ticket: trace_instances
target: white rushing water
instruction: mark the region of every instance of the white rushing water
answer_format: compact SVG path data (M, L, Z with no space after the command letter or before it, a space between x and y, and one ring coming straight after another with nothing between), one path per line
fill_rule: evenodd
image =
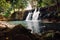
M36 8L33 14L32 19L33 20L38 20L39 14L40 14L39 9L37 12L37 8Z
M40 13L38 9L38 12L36 8L35 10L32 14L32 12L29 12L26 18L26 21L31 20L38 20L39 15Z
M39 25L40 21L34 21L30 20L32 21L25 21L27 22L27 26L29 27L26 28L31 29L31 33L38 33L36 34L40 33L40 23Z
M26 21L31 20L32 13L30 11L27 17L26 16Z
M34 11L35 12L29 12L27 16L25 21L28 23L26 23L28 27L27 28L32 30L31 33L39 33L40 31L40 27L39 22L41 21L38 21L38 18L40 13L39 9L38 12L36 7ZM26 10L32 10L32 6L31 6L30 2L28 2L28 6L27 6Z
M32 30L31 33L37 33L37 35L40 31L40 27L39 23L41 20L39 22L38 18L40 13L39 10L38 12L36 8L35 10L32 14L32 12L29 12L27 16L25 21L27 22L27 26L29 26L27 28Z

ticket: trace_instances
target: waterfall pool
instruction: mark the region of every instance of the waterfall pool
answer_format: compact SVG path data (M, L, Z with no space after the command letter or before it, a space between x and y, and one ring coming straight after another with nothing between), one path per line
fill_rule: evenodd
M36 21L32 20L28 20L30 21L6 21L8 22L4 21L6 22L2 21L0 23L2 23L9 26L9 28L12 28L16 25L21 24L28 29L31 29L31 33L38 33L38 34L42 32L42 31L49 30L60 30L60 24L58 23L42 23L41 21L35 20ZM45 29L44 30L44 28L45 28Z
M35 33L40 33L40 29L42 28L41 23L41 21L35 21L37 20L34 21L30 20L28 21L10 21L7 23L14 25L22 24L24 26L28 29L29 29L33 30L30 32Z

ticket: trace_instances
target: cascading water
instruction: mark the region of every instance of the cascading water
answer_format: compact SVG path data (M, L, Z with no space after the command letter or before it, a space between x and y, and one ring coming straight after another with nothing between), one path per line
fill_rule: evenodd
M32 19L33 20L38 20L38 19L40 12L36 10L38 9L36 8L33 14Z
M38 19L40 13L38 9L38 12L36 8L35 10L32 14L32 12L28 14L27 18L26 19L27 25L28 27L27 28L32 30L31 33L35 33L39 34L40 30L40 24L39 26L40 21ZM31 19L31 20L30 21L30 19Z
M30 11L26 19L26 21L33 19L30 17L32 17L32 13Z
M32 29L33 27L33 33L39 33L40 32L40 28L39 25L40 27L38 18L40 13L39 10L37 12L37 7L33 13L32 19L33 25Z
M29 12L26 18L26 21L31 20L38 20L38 18L40 13L39 9L37 12L37 7L33 13L31 12Z
M25 21L27 22L27 26L29 26L27 28L32 30L31 33L37 33L37 35L40 31L40 27L39 22L41 21L38 21L38 18L40 13L39 9L37 12L37 8L33 11L35 12L29 12L27 16ZM30 4L29 3L30 7L31 8L32 8ZM27 9L29 7L28 5Z

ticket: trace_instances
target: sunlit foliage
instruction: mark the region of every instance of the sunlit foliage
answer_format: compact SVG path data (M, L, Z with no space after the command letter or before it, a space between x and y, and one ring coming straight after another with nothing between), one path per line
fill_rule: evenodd
M3 12L8 10L11 6L11 4L7 3L6 0L0 0L0 12Z

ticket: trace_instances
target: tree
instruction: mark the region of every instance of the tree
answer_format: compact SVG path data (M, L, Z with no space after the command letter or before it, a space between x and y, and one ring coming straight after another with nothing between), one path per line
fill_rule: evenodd
M4 12L4 16L7 17L10 15L10 12L11 10L19 9L19 10L22 9L23 12L23 9L27 6L27 0L0 0L0 12ZM10 1L8 2L8 1ZM10 2L10 3L9 3Z
M18 10L19 13L21 9L21 12L22 10L21 17L19 16L20 17L19 20L21 18L22 21L24 14L24 8L26 8L28 4L28 1L27 3L28 0L10 0L11 5L12 3L12 8L14 11L15 13L15 9L19 9Z
M17 9L15 8L20 9L24 9L27 5L27 0L12 0L10 1L12 5L13 10L14 9Z
M0 0L0 12L4 12L8 10L11 6L11 4L7 3L6 0Z
M38 5L39 7L43 7L50 6L55 4L55 0L38 0Z

